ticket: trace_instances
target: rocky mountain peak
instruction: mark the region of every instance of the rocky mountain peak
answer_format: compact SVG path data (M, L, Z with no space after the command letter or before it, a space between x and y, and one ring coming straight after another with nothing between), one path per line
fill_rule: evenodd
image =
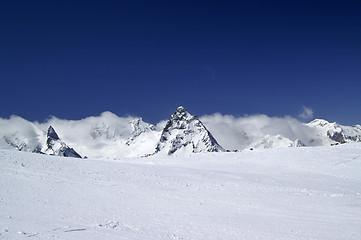
M43 148L41 152L51 155L55 155L59 156L70 157L81 158L81 156L72 148L71 148L64 143L59 137L55 130L52 126L49 126L47 133L47 137L46 144Z
M155 153L162 152L166 152L169 156L177 151L181 150L188 153L209 152L214 152L225 151L217 142L210 132L206 128L200 120L195 116L190 114L184 107L181 106L172 114L170 119L163 130L159 141L157 145Z
M316 119L314 120L307 124L307 125L312 126L324 127L336 129L336 128L340 128L341 127L338 123L334 122L331 122L333 123L326 121L328 120L320 119Z
M155 130L155 126L151 124L144 122L142 118L136 118L130 122L133 128L133 130L132 134L137 134L149 130L153 131Z
M60 140L59 136L57 134L52 126L49 126L47 133L47 138L50 139L56 140Z
M171 115L171 120L183 120L188 121L195 117L196 116L194 116L189 113L188 112L184 107L180 106L181 107L178 107L176 111Z
M130 137L129 138L126 143L128 146L134 143L135 140L142 134L147 132L154 131L156 130L155 126L151 124L149 124L143 121L142 118L137 118L131 121L130 120L130 124L133 129L133 130Z

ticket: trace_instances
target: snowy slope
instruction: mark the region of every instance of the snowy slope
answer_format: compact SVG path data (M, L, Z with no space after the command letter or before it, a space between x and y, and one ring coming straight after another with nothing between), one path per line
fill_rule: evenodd
M167 123L163 130L159 141L156 148L156 153L165 153L169 155L180 152L189 154L189 153L212 152L220 152L225 151L218 143L212 135L206 128L200 120L195 116L190 114L184 107L180 106L171 116L170 120Z
M67 158L0 149L0 239L75 239L79 240L106 239L231 239L288 239L299 240L303 239L334 240L344 239L353 240L359 239L361 235L361 143L329 147L269 149L228 153L193 154L189 157L156 155L152 157L129 159L121 161Z

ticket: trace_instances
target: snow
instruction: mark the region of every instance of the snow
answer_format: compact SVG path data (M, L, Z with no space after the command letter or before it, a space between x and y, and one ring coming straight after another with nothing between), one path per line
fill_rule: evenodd
M182 156L155 156L144 158L123 158L118 160L100 159L81 159L58 157L18 151L0 150L0 239L175 239L360 239L361 233L361 143L352 143L336 146L247 150L237 153L210 153L190 154Z

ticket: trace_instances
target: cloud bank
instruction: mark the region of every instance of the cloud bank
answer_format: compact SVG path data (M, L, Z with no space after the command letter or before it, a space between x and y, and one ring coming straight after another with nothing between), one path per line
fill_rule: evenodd
M63 141L69 146L77 151L81 156L113 158L126 157L131 157L143 155L154 152L156 143L159 140L158 131L151 131L142 135L146 141L134 141L126 143L132 136L134 130L132 122L138 119L137 117L120 117L110 112L104 112L99 116L94 116L79 120L72 120L60 119L56 117L52 117L45 122L41 123L37 122L30 122L18 116L13 116L8 119L4 119L0 118L0 148L11 149L18 145L26 146L25 151L31 151L43 145L46 141L46 133L50 125L53 126L59 137Z
M301 140L305 144L309 146L320 145L321 141L311 128L293 117L285 116L287 117L270 117L264 114L241 117L235 117L231 115L223 115L216 113L217 114L202 116L200 119L217 140L224 148L231 149L243 149L250 148L252 144L263 139L265 136L270 135L272 136L281 135L293 141L297 139Z

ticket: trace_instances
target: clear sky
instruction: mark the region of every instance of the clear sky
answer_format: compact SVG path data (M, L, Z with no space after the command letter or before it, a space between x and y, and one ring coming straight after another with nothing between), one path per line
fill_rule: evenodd
M75 1L32 1L0 0L0 117L6 118L13 114L21 116L29 120L43 121L51 115L67 119L79 119L108 110L120 116L131 115L142 116L145 121L154 123L167 118L181 104L197 115L211 114L216 112L238 116L261 113L271 116L298 116L304 106L313 110L315 117L352 125L361 122L361 1L355 1L184 1Z

